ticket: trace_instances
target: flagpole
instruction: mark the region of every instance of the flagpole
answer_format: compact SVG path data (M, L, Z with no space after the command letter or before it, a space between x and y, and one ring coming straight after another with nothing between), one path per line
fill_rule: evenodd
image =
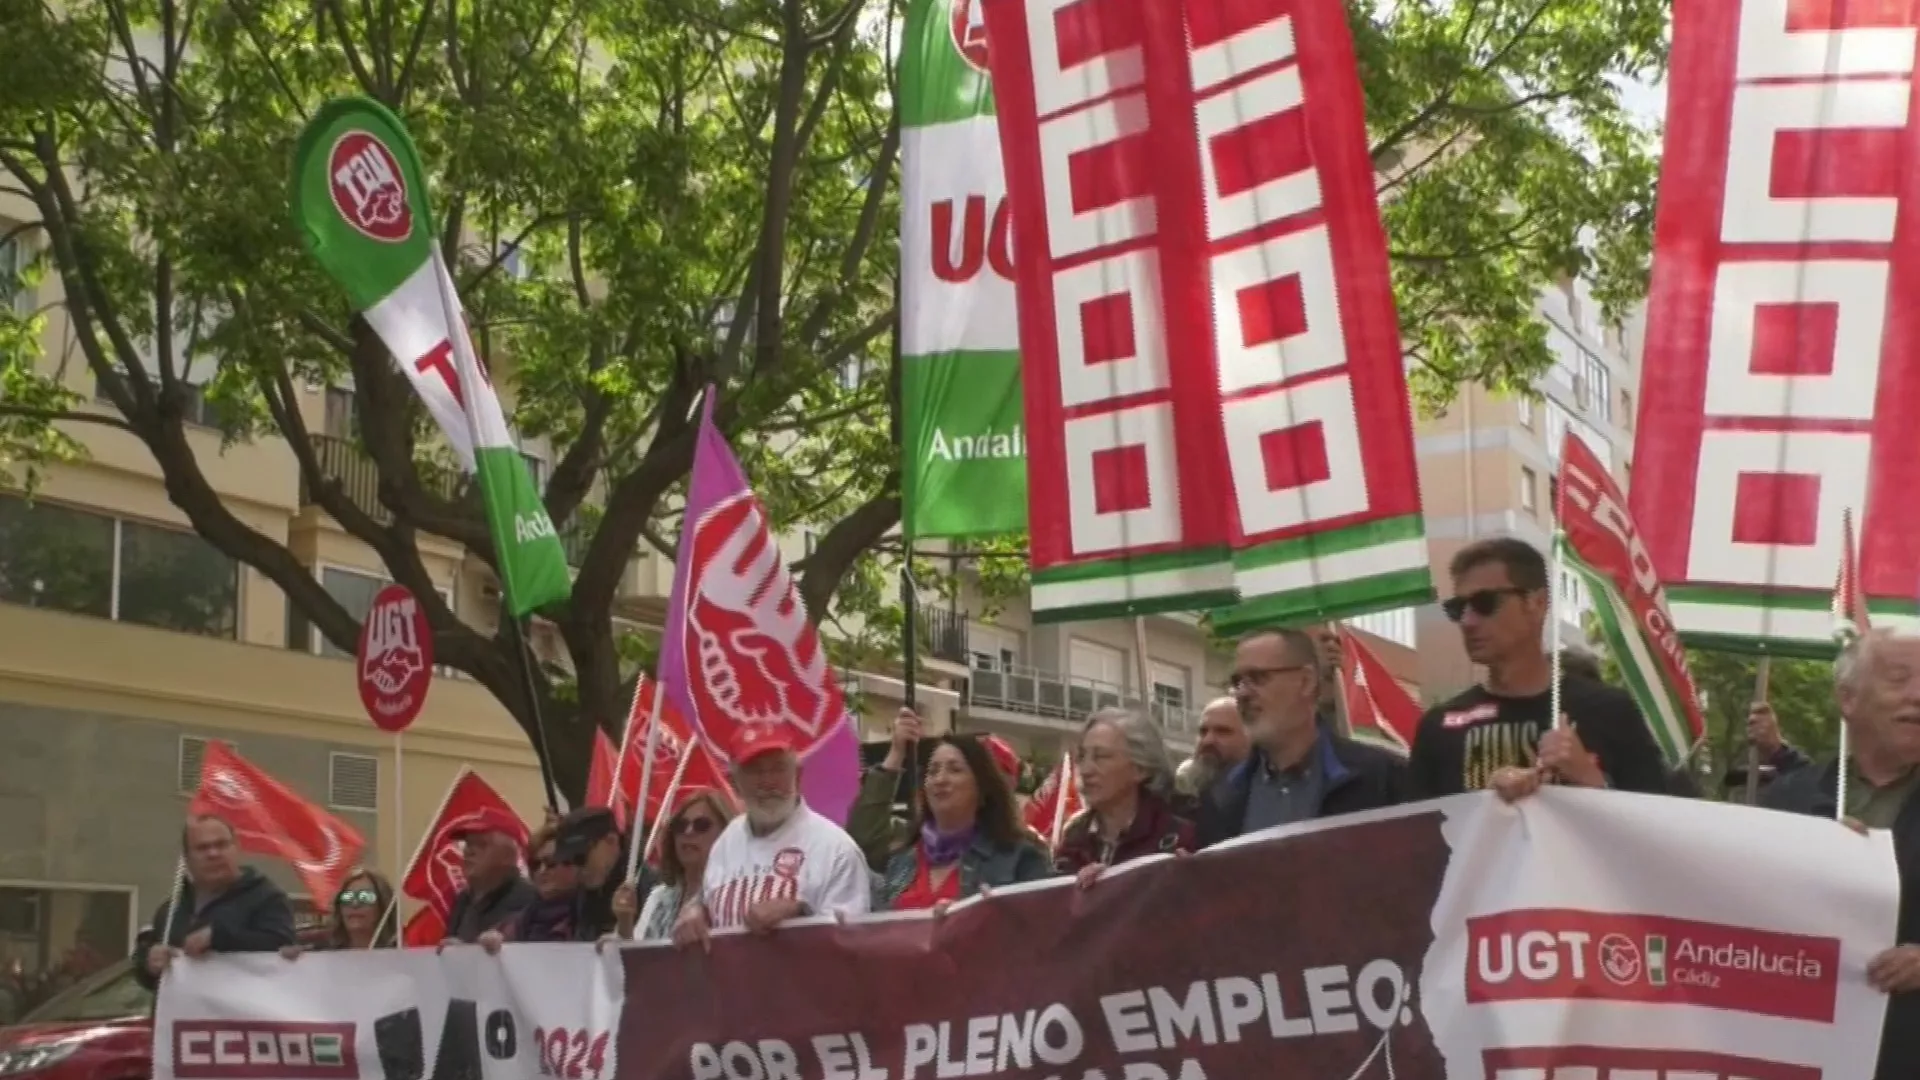
M665 681L656 674L641 771L641 784L630 813L630 829L627 880L630 884L637 882L643 845L643 837L647 830L646 809L656 754L660 738ZM682 758L688 757L683 746Z
M1760 779L1761 759L1758 745L1749 737L1746 750L1746 770L1744 790L1745 802L1749 805L1757 805ZM1763 654L1757 663L1752 704L1764 704L1768 701L1771 664L1771 654Z
M903 562L900 573L900 596L904 614L903 627L903 703L908 710L917 710L918 599L911 574L912 542L909 537L903 544ZM920 762L919 747L916 742L902 765L905 771L906 799L910 814L916 805L920 783Z

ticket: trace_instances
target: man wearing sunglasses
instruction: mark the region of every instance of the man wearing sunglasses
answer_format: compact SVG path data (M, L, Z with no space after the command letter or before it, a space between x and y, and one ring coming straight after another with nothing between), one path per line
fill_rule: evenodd
M1542 641L1551 606L1547 563L1541 553L1522 540L1502 536L1470 544L1455 555L1449 568L1453 592L1441 605L1449 619L1458 624L1467 656L1486 671L1482 683L1425 713L1409 755L1410 782L1415 797L1426 798L1486 789L1517 790L1546 777L1574 785L1656 793L1667 791L1667 773L1659 749L1631 697L1623 691L1569 674L1562 681L1561 711L1568 722L1556 727L1550 704L1552 667Z

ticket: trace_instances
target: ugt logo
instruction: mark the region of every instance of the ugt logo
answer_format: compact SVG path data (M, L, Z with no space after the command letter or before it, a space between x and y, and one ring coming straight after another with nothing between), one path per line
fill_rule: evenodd
M743 491L718 503L693 525L693 592L687 599L685 655L697 669L687 681L703 725L724 719L726 730L757 724L790 724L811 744L839 720L843 706L838 688L827 673L825 655L753 494Z
M328 169L333 204L344 221L369 238L388 243L403 241L411 234L412 221L402 169L388 147L371 132L355 129L339 135L330 151Z

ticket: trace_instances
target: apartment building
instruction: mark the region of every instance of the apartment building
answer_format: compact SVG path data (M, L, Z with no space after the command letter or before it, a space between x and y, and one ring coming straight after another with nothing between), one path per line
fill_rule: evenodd
M1619 328L1607 326L1585 282L1575 281L1542 294L1538 307L1554 357L1550 370L1534 384L1534 397L1496 395L1478 386L1465 387L1447 411L1418 425L1417 444L1430 553L1436 580L1444 583L1448 561L1465 544L1492 536L1516 536L1547 552L1551 543L1558 462L1567 432L1576 432L1624 485L1629 482L1643 320L1638 314ZM1457 632L1434 605L1413 612L1411 645L1418 647L1417 681L1430 701L1444 699L1478 678L1460 645ZM1592 604L1580 580L1562 573L1556 595L1564 642L1584 643L1582 620Z

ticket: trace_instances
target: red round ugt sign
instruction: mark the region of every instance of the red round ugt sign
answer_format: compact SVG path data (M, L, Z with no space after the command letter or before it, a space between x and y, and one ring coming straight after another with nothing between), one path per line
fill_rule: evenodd
M389 584L378 593L362 627L357 653L358 688L363 705L375 725L385 731L399 733L409 726L422 710L432 680L433 646L428 620L413 594L402 585Z

